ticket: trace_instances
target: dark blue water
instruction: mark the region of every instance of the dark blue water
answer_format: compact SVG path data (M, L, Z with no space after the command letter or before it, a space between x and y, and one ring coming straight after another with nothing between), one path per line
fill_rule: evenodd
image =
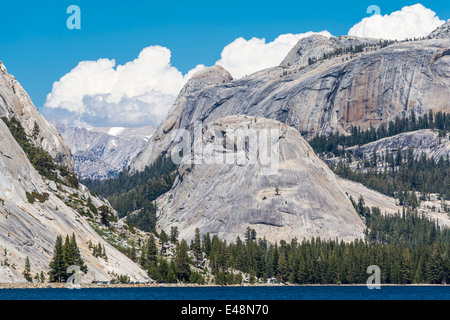
M107 288L70 290L66 289L6 289L0 290L0 300L450 300L450 286L388 286L371 290L364 286L277 286L273 287L182 287L124 288Z

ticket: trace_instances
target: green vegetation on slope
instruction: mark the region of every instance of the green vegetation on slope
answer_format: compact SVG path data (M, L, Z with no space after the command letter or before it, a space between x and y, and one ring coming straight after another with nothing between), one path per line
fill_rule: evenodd
M347 148L357 145L361 145L376 141L380 139L393 136L402 133L415 131L425 129L431 129L438 130L442 138L450 131L450 115L439 111L435 114L431 111L417 118L413 111L409 117L401 118L397 117L395 120L391 121L387 124L381 123L377 129L372 127L367 130L363 130L359 127L352 127L350 135L343 135L337 132L328 136L320 135L313 138L309 143L316 153L320 155L326 153L336 156L345 157Z
M144 171L131 174L127 171L121 172L117 178L100 181L90 180L83 180L82 183L95 192L106 198L117 212L121 218L127 216L127 223L144 231L150 232L154 229L156 218L156 205L154 202L158 197L171 189L176 176L176 166L172 161L170 157L159 157L152 166L146 167Z
M66 167L57 167L54 163L51 157L42 147L38 147L33 144L30 137L26 133L20 122L13 116L9 121L6 117L2 117L3 122L7 125L12 135L23 150L34 168L38 171L40 175L54 181L62 183L70 187L77 188L79 183L77 178L69 173ZM39 134L39 126L35 123L33 135ZM63 179L59 178L57 171L59 171L60 175Z
M70 276L67 272L68 266L78 266L80 269L80 271L86 273L88 269L85 263L82 258L76 240L74 233L71 237L67 236L64 242L61 236L57 237L54 249L53 256L49 266L50 268L49 274L49 278L50 282L66 282Z
M184 240L171 239L163 231L159 236L160 250L157 246L157 240L152 234L147 243L140 248L141 256L136 259L148 272L153 279L164 282L213 283L221 285L230 284L265 282L270 279L276 282L286 282L300 284L365 284L368 277L367 268L372 265L380 267L382 284L428 283L433 284L447 283L450 276L450 230L441 228L434 222L414 211L409 210L393 215L382 215L378 208L363 207L361 212L367 225L366 238L348 243L334 239L315 238L307 240L292 239L288 242L270 243L264 239L257 239L256 231L248 228L243 240L239 237L231 244L214 235L204 234L200 238L200 231L196 229L196 235L188 247ZM166 253L166 248L175 247L173 255Z
M446 137L450 130L450 115L440 112L434 114L430 111L417 119L414 112L408 117L398 118L386 125L382 123L377 129L371 128L362 132L359 128L354 127L349 135L342 135L335 133L328 136L317 136L309 142L317 154L324 159L335 157L339 157L339 162L330 165L331 169L338 175L344 178L361 183L369 188L399 199L401 205L407 205L414 208L431 193L437 193L443 199L450 199L450 159L442 157L437 161L423 154L415 158L412 148L405 151L398 150L394 153L384 152L380 154L373 152L370 159L358 158L358 154L350 153L347 148L357 145L361 145L406 132L411 132L423 129L439 130L439 137ZM351 162L358 162L356 168L352 168ZM416 191L422 195L418 198L415 193Z

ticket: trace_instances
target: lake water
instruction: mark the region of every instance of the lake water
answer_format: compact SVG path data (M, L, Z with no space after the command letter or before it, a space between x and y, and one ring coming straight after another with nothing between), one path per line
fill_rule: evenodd
M450 286L384 286L379 289L371 290L364 286L270 286L266 287L162 287L140 288L107 288L85 289L6 289L0 290L0 300L450 300Z

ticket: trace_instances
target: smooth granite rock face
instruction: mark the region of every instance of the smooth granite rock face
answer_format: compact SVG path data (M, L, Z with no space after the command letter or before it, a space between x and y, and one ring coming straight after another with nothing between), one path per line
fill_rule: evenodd
M133 160L130 166L132 171L142 171L154 161L159 155L167 153L172 143L172 135L176 130L185 128L185 122L184 115L194 111L186 109L186 104L190 101L194 101L198 95L207 88L213 87L220 84L227 83L232 80L232 76L224 69L220 66L213 66L215 67L206 68L196 73L187 83L183 88L173 106L163 122L158 128L145 148ZM195 115L186 115L187 117L191 118Z
M132 171L140 171L153 162L159 155L167 153L171 149L174 130L181 128L192 129L196 121L207 123L226 116L240 114L277 120L296 129L308 140L318 134L327 134L337 131L346 134L352 126L359 126L363 129L393 120L395 117L409 115L413 110L417 116L422 115L429 110L438 111L448 111L450 98L450 39L436 39L405 42L390 45L386 47L358 53L332 57L305 67L303 57L308 56L308 50L318 50L313 45L309 49L306 45L310 39L314 45L319 41L323 42L322 48L334 47L339 43L364 43L365 39L358 41L353 37L339 39L315 36L301 40L302 56L297 57L293 54L287 58L293 63L300 60L301 65L280 66L263 70L238 80L232 80L228 73L220 67L213 67L202 73L200 79L193 77L180 94L175 104L147 146L131 165Z
M249 117L240 115L218 119L202 128L203 134L189 144L193 149L195 156L189 158L190 152L184 152L183 161L179 168L179 174L172 189L157 200L159 210L157 216L158 228L170 232L171 226L177 226L180 232L180 239L192 240L197 226L203 235L208 232L233 242L237 236L243 237L247 227L255 229L259 237L272 241L317 237L326 238L337 238L348 241L363 237L364 224L338 183L334 174L315 154L307 142L303 139L298 131L274 120ZM191 159L190 163L185 159Z
M91 195L88 189L81 184L77 190L53 181L42 178L29 161L27 156L14 138L4 122L0 120L0 246L2 267L0 269L0 283L17 283L26 281L22 273L24 269L26 257L30 260L32 276L42 271L47 275L57 236L75 235L82 256L88 267L88 273L82 276L82 283L88 283L94 280L109 281L116 275L128 275L137 282L148 279L147 273L135 263L104 240L92 229L87 220L63 201L67 194L76 194L86 200L90 197L94 206L98 207L108 204ZM58 164L67 166L73 170L73 164L69 148L53 127L40 116L23 90L12 77L7 75L4 66L0 64L0 113L4 116L17 118L28 132L33 129L35 121L40 126L40 134L34 141L37 146L41 146L50 153ZM89 242L96 244L100 243L105 246L108 260L94 257L89 247ZM33 202L27 197L27 193L41 195Z
M72 174L74 170L72 155L69 147L53 126L39 113L26 92L14 76L8 74L6 68L0 60L0 116L10 118L14 116L19 120L27 134L29 135L35 144L40 146L50 154L56 164L67 167ZM39 129L39 134L34 134L35 123Z
M290 66L295 65L304 66L308 65L310 59L320 59L326 54L332 53L339 49L343 50L363 45L366 46L368 45L375 46L379 45L380 41L379 39L363 38L348 36L333 37L329 38L321 35L313 35L302 39L294 46L283 61L281 62L280 66Z
M0 248L3 254L2 261L7 261L9 268L0 269L0 283L24 282L23 272L26 257L30 259L32 274L49 271L49 264L52 257L56 238L59 235L63 236L75 234L83 257L88 267L88 274L81 276L84 283L94 280L110 280L113 276L112 272L119 274L128 274L135 279L147 279L146 273L140 267L102 239L79 213L65 204L59 197L58 188L54 181L44 181L28 160L26 155L12 136L4 123L0 120ZM88 246L88 242L104 244L108 257L108 261L94 257ZM98 206L105 205L100 200L91 196L88 189L81 185L79 190L69 189L69 193L77 193L81 196L86 198L90 197L94 205ZM42 203L38 200L31 204L26 196L26 192L31 193L35 192L48 198Z
M254 165L182 165L173 189L159 199L158 227L169 232L171 226L179 226L180 237L191 239L197 226L202 233L211 232L232 241L238 236L242 236L248 226L255 229L261 237L273 240L319 236L351 240L362 235L363 225L334 176L315 155L305 156L306 142L301 138L309 139L318 134L327 134L337 131L345 135L354 125L364 130L410 114L413 110L417 117L429 111L448 111L450 98L450 39L432 39L391 44L382 48L380 40L347 37L331 38L314 36L300 40L280 66L263 70L235 81L222 67L213 67L190 80L182 91L173 107L145 149L132 163L131 171L141 171L160 156L172 155L178 149L180 129L185 129L193 135L199 123L204 127L215 127L220 133L226 121L229 127L252 125L249 121L257 119L257 124L268 128L280 126L292 138L280 140L282 160L277 174L272 176L260 175L260 168ZM364 45L363 51L334 55L337 49ZM225 148L211 139L205 145L206 150L221 150ZM309 58L319 58L325 54L329 55L326 59L309 62Z
M450 143L449 136L443 137L439 137L439 132L428 129L425 130L418 130L418 131L402 133L394 136L381 139L364 145L347 148L348 151L366 159L370 159L374 151L380 156L383 153L395 154L399 149L405 157L409 149L413 152L414 157L417 158L424 154L429 158L433 158L436 162L442 157L445 161L450 155Z

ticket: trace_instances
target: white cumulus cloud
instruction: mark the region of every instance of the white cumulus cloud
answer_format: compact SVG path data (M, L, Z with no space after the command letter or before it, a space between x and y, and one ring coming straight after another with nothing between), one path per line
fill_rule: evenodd
M168 112L182 87L193 74L205 66L200 65L195 68L185 75L170 64L171 53L169 49L159 46L152 46L143 49L136 59L125 64L116 66L115 60L105 59L100 59L96 61L83 61L53 85L52 92L48 94L42 113L47 116L68 124L74 124L82 126L129 126L152 125L156 127Z
M279 65L289 52L297 43L300 39L315 34L320 34L328 37L332 36L327 30L320 32L309 32L298 34L284 34L277 37L274 41L266 43L264 38L254 38L247 40L241 37L235 40L224 48L221 54L221 59L215 63L223 67L235 78L239 78L243 76L248 75L263 69Z
M349 30L348 35L352 36L387 39L392 40L403 40L407 38L417 38L426 36L446 21L440 20L434 11L430 10L419 3L418 4L403 7L400 11L396 11L385 15L375 14L369 17L363 19Z
M169 49L159 46L151 46L142 50L136 59L119 66L114 59L100 59L96 61L83 61L54 84L41 111L45 116L69 125L74 125L88 127L119 127L152 125L156 128L164 118L172 106L184 84L198 71L206 66L202 65L197 66L184 75L170 63L171 53ZM254 38L247 40L240 38L225 46L221 54L221 59L215 63L220 65L230 72L233 78L238 78L266 68L275 66L279 64L300 39L316 33L312 32L297 34L282 34L272 42L266 43L265 39ZM328 37L332 36L329 32L324 31L317 33Z

